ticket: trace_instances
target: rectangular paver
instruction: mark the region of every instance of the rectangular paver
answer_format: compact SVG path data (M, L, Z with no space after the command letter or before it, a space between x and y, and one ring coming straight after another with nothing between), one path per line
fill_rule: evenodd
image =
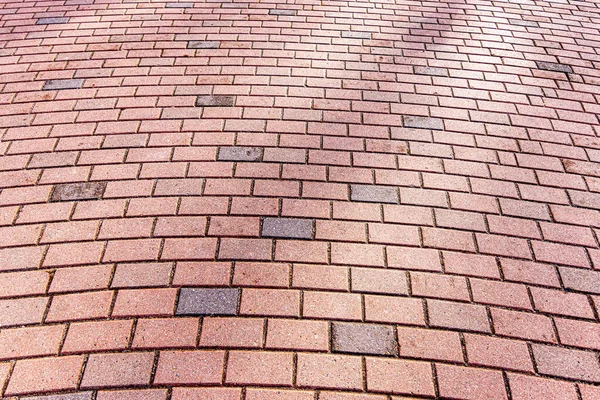
M220 46L220 41L208 41L198 40L194 40L188 42L187 48L192 49L218 49Z
M195 103L197 107L230 107L234 105L235 101L235 96L220 96L214 95L216 96L198 96Z
M414 116L404 116L403 121L404 122L403 126L406 128L426 129L435 130L443 130L444 128L442 119L436 118L426 117Z
M58 79L54 80L49 80L44 83L42 90L58 90L75 89L79 89L83 86L84 80L82 79Z
M39 18L36 23L38 25L60 24L65 24L69 22L69 17L48 17L44 18Z
M351 200L354 201L367 202L397 204L398 202L398 195L397 191L394 187L370 185L351 185Z
M217 159L220 161L261 161L263 154L263 149L259 147L220 147Z
M310 219L278 218L266 218L263 220L262 235L264 237L285 238L308 239L312 239L314 236L314 220Z
M51 197L51 201L74 201L85 200L100 199L102 196L106 188L106 182L88 182L84 183L78 183L60 184L55 186Z
M360 354L383 355L396 355L398 351L397 343L392 326L367 324L347 323L342 323L334 322L332 325L332 350L335 352Z
M180 292L176 315L237 315L238 304L240 296L240 292L238 289L220 288L211 289L197 288L182 288Z
M540 61L536 61L536 63L539 69L557 72L572 73L573 73L571 66L563 64L551 62Z
M270 9L269 11L269 15L286 16L295 16L296 14L296 10L292 10L274 9Z

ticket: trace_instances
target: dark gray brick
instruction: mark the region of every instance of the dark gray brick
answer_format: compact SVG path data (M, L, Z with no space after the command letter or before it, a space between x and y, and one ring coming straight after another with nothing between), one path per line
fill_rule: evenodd
M348 31L344 31L340 34L342 38L363 39L371 39L371 33L367 32Z
M286 16L295 16L296 14L296 10L292 10L276 9L270 9L269 11L269 15Z
M233 106L235 101L235 96L214 96L206 95L204 96L198 96L196 100L196 106L201 107L220 107Z
M82 87L84 80L82 79L60 79L56 80L49 80L44 83L42 90L57 90L74 89L78 89Z
M552 71L556 72L573 73L571 66L563 64L557 63L540 61L536 61L536 63L539 69L544 70Z
M539 27L539 24L535 21L531 21L514 19L510 19L508 20L511 25L527 27Z
M442 130L444 129L442 120L438 118L425 117L417 116L403 116L404 123L404 127L409 128L425 129L438 130Z
M169 2L164 6L167 8L191 8L193 7L193 3L187 2Z
M398 203L398 196L397 191L394 187L370 185L361 185L355 184L351 186L351 200L354 201L364 202L387 203L393 204Z
M310 219L278 218L266 218L263 220L262 235L264 237L285 238L312 239L314 235L314 220Z
M38 25L60 24L64 24L69 22L69 17L49 17L45 18L39 18L36 23Z
M576 268L564 268L560 267L559 271L565 288L588 293L600 294L600 272Z
M381 355L397 355L398 349L394 333L394 327L390 326L352 323L332 323L332 333L333 343L332 350L335 352L360 354Z
M414 69L414 73L420 75L436 76L447 77L448 75L448 70L445 68L432 67L420 66L415 66Z
M219 149L218 160L221 161L261 161L263 153L263 149L259 147L222 147Z
M76 183L60 184L55 186L51 197L51 201L72 201L96 199L101 199L106 187L106 182L84 182L82 183Z
M193 40L188 42L187 48L190 49L218 49L220 46L220 41L207 41L197 40Z
M21 397L21 400L91 400L92 398L93 392L78 392L80 393L75 393L63 394L43 396L25 397Z
M222 288L214 288L210 289L200 288L182 288L180 294L176 315L237 315L237 309L240 296L240 289Z

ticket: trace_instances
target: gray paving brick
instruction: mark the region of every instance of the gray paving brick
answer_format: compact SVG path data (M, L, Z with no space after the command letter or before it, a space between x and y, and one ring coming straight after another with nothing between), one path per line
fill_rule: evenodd
M425 129L438 130L443 130L444 128L442 119L436 118L426 117L414 116L404 116L403 121L404 119L404 127L409 128Z
M77 183L59 184L55 186L51 197L51 201L72 201L96 199L101 199L106 187L106 182L84 182L82 183Z
M345 353L380 355L397 355L398 349L394 333L394 328L390 326L368 324L350 323L332 323L332 351L336 352Z
M233 106L235 101L235 96L216 96L204 95L202 96L198 96L196 100L196 106L201 107L222 107Z
M77 393L61 394L44 396L22 397L21 396L21 400L91 400L92 398L93 392L81 392Z
M363 39L371 39L371 33L367 32L348 31L344 31L340 34L342 38Z
M280 218L266 218L263 220L262 235L264 237L285 238L312 239L314 236L314 220L310 219Z
M202 288L181 288L176 315L237 315L237 311L240 294L240 289L222 288L212 288L208 289Z
M193 7L193 3L187 2L169 2L164 6L167 8L191 8Z
M432 67L422 66L415 66L414 69L414 73L420 75L436 76L447 77L448 75L448 70L445 68Z
M370 185L360 185L356 184L351 186L351 201L383 203L398 204L398 196L397 191L394 187Z
M511 25L527 27L539 27L539 26L538 22L534 21L521 20L517 19L510 19L508 20Z
M557 63L540 61L536 61L536 63L539 69L557 72L572 73L573 73L571 66L563 64Z
M270 9L269 11L269 15L286 16L295 16L296 14L296 10L292 10L276 9Z
M56 80L49 80L44 83L42 90L57 90L74 89L78 89L82 87L84 80L82 79L60 79Z
M261 161L263 153L263 149L259 147L220 147L218 155L218 161Z
M220 41L207 41L197 40L193 40L188 42L187 48L190 49L218 49L220 46Z
M600 272L598 271L587 270L578 268L566 268L560 267L559 270L565 289L569 289L589 293L600 294Z
M39 18L36 22L37 25L61 24L64 24L69 22L69 17L49 17L45 18Z

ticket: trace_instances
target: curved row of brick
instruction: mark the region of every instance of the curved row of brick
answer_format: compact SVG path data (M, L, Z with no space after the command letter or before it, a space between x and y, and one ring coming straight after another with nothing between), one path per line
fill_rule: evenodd
M257 400L392 400L414 398L528 400L600 400L600 59L599 3L576 1L386 1L246 0L242 1L0 0L0 394L6 398L39 400L182 399Z

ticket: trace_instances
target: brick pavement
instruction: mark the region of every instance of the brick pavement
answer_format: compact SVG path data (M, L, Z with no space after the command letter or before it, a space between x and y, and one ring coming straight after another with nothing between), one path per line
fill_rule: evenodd
M413 398L545 400L600 400L600 123L600 3L594 1L386 0L227 0L211 1L0 0L0 394L7 398L58 400L172 399L275 400L395 400Z

